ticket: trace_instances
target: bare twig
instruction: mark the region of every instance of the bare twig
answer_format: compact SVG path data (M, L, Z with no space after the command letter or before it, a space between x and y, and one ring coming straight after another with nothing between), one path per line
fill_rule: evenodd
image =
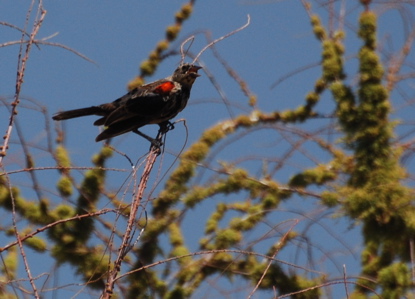
M23 42L26 34L26 28L29 22L32 10L36 2L33 0L30 5L26 17L25 27L22 32L20 49L18 57L18 61L16 83L15 94L10 115L8 128L5 136L3 145L0 149L0 165L2 165L3 157L5 158L14 123L14 119L17 112L17 107L20 101L20 93L26 68L26 66L30 51L36 36L39 31L46 14L46 10L43 8L42 1L39 0L37 11L30 37L23 56ZM18 228L17 227L17 220L15 200L10 183L6 175L7 182L8 180L9 191L12 197L12 215L14 232L19 246L20 254L23 260L26 272L35 298L40 298L39 294L32 275L30 269Z
M244 29L249 26L250 22L250 16L248 13L247 18L247 23L239 28L217 39L213 41L204 47L197 55L194 59L192 63L193 64L195 63L204 51L218 42Z
M240 250L226 249L220 249L218 250L212 250L195 252L179 256L177 256L162 260L130 271L123 274L115 279L118 280L137 272L154 267L158 265L181 259L188 257L202 255L209 255L217 253L235 253L247 255L260 257L292 267L316 274L325 274L315 270L304 268L306 267L301 266L281 260L265 255L256 252Z
M33 158L26 141L24 137L23 136L23 131L20 127L18 120L16 118L14 125L22 147L24 153L26 165L27 168L31 168L33 164ZM33 188L37 195L39 202L42 198L42 194L40 186L36 175L35 172L29 171L33 184ZM9 107L5 105L11 114L11 112L12 108Z
M22 59L23 51L23 45L25 34L25 30L23 30L21 41L21 45L18 57L18 64L16 82L16 88L15 93L14 100L12 104L12 111L10 115L9 124L4 140L3 146L0 147L0 166L2 163L3 157L5 157L7 152L8 147L14 122L15 115L17 114L17 107L20 101L20 93L26 68L27 60L28 60L30 51L35 39L35 37L39 31L46 14L46 10L43 8L42 1L39 1L38 10L37 12L38 14L35 19L34 24L29 40L26 45L26 50ZM34 3L33 1L30 8L27 13L26 24L28 23L29 19Z
M106 284L105 289L101 297L107 299L111 298L113 291L114 285L119 272L121 268L121 265L126 255L132 248L131 244L133 235L132 233L135 227L136 223L136 217L138 209L141 205L141 200L145 191L149 177L155 163L157 157L161 152L160 147L156 145L152 145L145 165L141 179L139 183L137 192L133 198L126 230L124 234L123 239L118 251L118 255L114 263L114 267L109 273ZM161 141L163 137L167 131L160 128L159 132L157 136L156 140Z
M229 64L226 60L221 57L219 53L214 46L213 48L212 46L212 51L214 55L224 67L228 73L239 85L242 91L247 97L247 98L251 100L251 99L255 98L255 96L250 90L248 86L248 83L240 77L237 73Z
M276 297L277 299L291 297L295 295L297 295L305 293L312 290L329 286L339 284L344 284L345 282L342 280L335 280L337 281L333 281L326 283L320 284L315 286L304 289L299 291L293 292ZM381 299L382 298L384 298L373 289L363 284L352 281L347 281L346 283L349 284L353 284L359 286L359 287L370 291L376 296Z
M37 229L31 233L27 234L24 236L19 238L19 241L15 241L6 245L6 246L0 248L0 253L16 245L20 242L22 242L28 239L33 237L39 233L40 233L50 228L59 224L64 223L71 221L83 219L84 218L93 217L105 214L111 212L115 212L115 210L113 209L103 209L101 210L96 212L83 214L79 215L76 215L72 217L56 221L47 225Z
M194 40L195 36L193 35L192 35L183 42L182 43L180 48L181 58L180 64L183 64L184 60L188 50L186 51L184 51L184 47L190 40L190 44L188 48L188 49L190 48Z
M26 273L27 273L29 280L31 286L33 290L33 294L36 298L40 298L35 283L34 285L34 280L31 273L29 265L23 245L22 239L19 234L19 231L17 227L17 219L15 199L13 192L11 183L8 176L6 176L6 179L9 190L10 195L12 204L12 211L13 229L15 234L16 240L16 244L18 244L20 252L21 257L22 257Z
M0 173L0 177L6 175L21 173L34 171L47 170L54 170L52 169L61 170L99 170L112 171L125 172L128 170L124 169L109 168L101 167L61 167L54 166L50 167L41 167L25 168L13 171L5 172Z
M23 34L27 36L29 36L29 35L26 31L22 29L17 26L14 25L7 22L0 21L0 25L6 26L17 30Z
M266 268L262 274L261 278L259 279L255 287L252 291L247 298L250 299L259 287L260 286L268 271L273 261L271 260L270 259ZM279 244L281 244L274 253L272 257L273 258L274 258L282 247L286 240L286 239L295 226L297 225L299 221L297 219L295 222L290 228L284 235L280 240Z
M348 288L347 279L347 275L346 266L344 263L343 268L343 277L345 290L346 294L346 298L349 298Z
M85 55L65 45L59 43L46 41L46 39L52 38L54 35L47 37L40 40L36 40L30 41L32 40L26 40L22 41L22 40L15 41L11 41L0 44L0 48L14 45L19 44L26 44L31 43L36 45L40 45L38 44L53 46L62 48L71 52L85 60L94 64L98 64L96 62L89 58Z

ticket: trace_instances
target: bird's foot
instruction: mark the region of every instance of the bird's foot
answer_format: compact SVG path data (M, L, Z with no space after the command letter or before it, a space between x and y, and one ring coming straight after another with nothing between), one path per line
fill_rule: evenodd
M155 139L141 132L137 129L136 129L131 132L133 132L146 139L151 143L151 147L153 147L160 148L163 144L160 139Z
M174 129L174 123L173 123L169 121L165 121L165 122L159 124L159 135L162 134L164 134L168 132L169 131Z

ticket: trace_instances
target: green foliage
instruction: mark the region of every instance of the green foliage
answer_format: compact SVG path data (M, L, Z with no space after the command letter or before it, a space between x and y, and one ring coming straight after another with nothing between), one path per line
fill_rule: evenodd
M326 37L326 31L324 27L322 26L321 21L318 15L312 15L310 19L313 29L313 31L316 37L320 40L324 40Z
M69 177L65 176L62 176L58 182L57 184L57 188L59 192L62 196L69 196L73 194L72 182Z
M360 16L359 24L360 23L358 34L361 37L365 44L365 47L369 47L373 50L375 50L376 44L376 39L377 19L377 15L372 11L367 10L363 12Z
M25 241L26 244L33 249L38 252L45 252L47 249L47 245L46 241L40 238L36 237L31 237Z
M321 194L321 199L323 204L329 207L333 207L339 204L340 196L337 192L335 192L323 191Z
M363 222L363 232L366 248L362 253L362 262L363 274L373 277L377 277L381 283L385 298L400 298L408 288L408 278L406 266L402 264L398 266L392 263L397 258L409 262L408 247L409 241L414 232L412 222L408 220L415 212L410 203L412 199L411 191L401 183L407 177L405 172L399 165L399 153L391 147L392 127L388 118L390 107L387 89L382 85L383 69L376 51L376 14L370 11L366 11L361 14L359 34L364 44L359 52L360 70L360 85L357 93L359 100L356 104L350 88L346 88L340 83L334 83L331 88L334 96L338 103L338 113L342 126L347 134L347 143L354 151L354 164L349 173L349 185L338 189L345 199L344 204L345 212L353 219L357 219ZM359 284L372 288L376 287L374 283L363 279ZM369 290L363 287L357 287L355 298Z
M55 156L57 163L59 167L70 167L70 158L66 148L61 145L58 145L55 150ZM64 169L62 169L62 171L67 171Z
M384 298L395 298L397 299L402 297L402 294L405 294L405 291L408 290L411 285L411 281L410 272L406 264L400 263L395 263L383 268L378 274L379 278L379 282L385 291L382 294Z
M322 185L326 183L335 179L336 177L336 173L328 170L326 165L320 165L315 168L303 171L303 172L294 176L290 181L289 185L295 187L306 187L313 184Z

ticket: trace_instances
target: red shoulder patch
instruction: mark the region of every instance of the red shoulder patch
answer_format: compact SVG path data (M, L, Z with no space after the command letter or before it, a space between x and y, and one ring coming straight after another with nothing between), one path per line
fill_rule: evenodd
M167 81L167 82L162 83L155 88L154 91L155 93L162 94L167 94L171 92L171 90L176 86L171 81Z

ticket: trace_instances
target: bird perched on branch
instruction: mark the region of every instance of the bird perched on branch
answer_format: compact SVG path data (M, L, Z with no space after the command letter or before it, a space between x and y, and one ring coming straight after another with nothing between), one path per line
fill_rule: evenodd
M181 52L182 56L181 63L171 76L136 88L114 102L90 107L60 112L54 115L53 119L57 121L90 115L97 115L102 117L94 122L94 125L105 125L105 130L96 137L97 142L132 131L146 138L154 145L161 145L158 141L140 132L138 128L148 124L158 124L160 127L159 134L168 131L171 126L170 120L183 110L187 104L192 86L198 76L201 76L197 72L201 67L194 65L203 52L218 42L246 28L250 23L250 16L248 15L246 24L235 30L211 42L207 45L197 54L192 63L183 63L186 55L184 50L184 46L187 42L195 40L193 35L183 42L181 46Z
M57 121L91 115L102 116L93 123L97 126L103 125L106 128L95 138L96 142L126 133L131 131L144 137L154 143L154 139L138 131L138 128L150 124L159 124L160 128L165 127L169 124L169 120L173 118L185 108L189 99L192 86L198 76L201 76L197 72L202 67L187 63L182 63L174 72L171 76L136 88L127 93L127 94L112 102L96 106L60 112L54 115L53 119Z

